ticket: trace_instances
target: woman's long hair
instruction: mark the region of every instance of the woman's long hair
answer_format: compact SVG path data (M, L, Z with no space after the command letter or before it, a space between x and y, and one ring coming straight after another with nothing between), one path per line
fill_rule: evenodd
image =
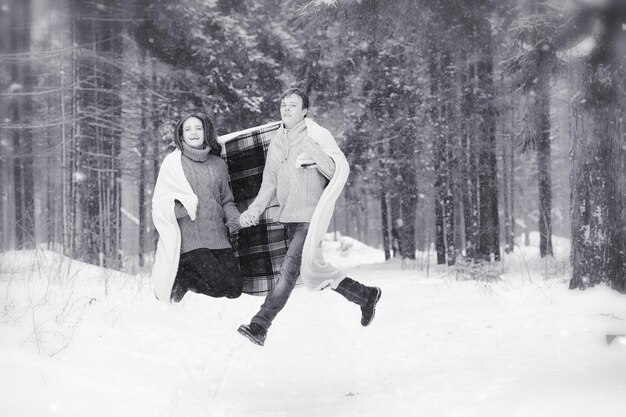
M183 125L186 120L192 117L198 118L202 123L204 131L204 142L206 146L210 148L209 153L217 156L221 156L221 147L217 140L216 132L212 122L207 115L197 112L184 114L176 125L174 137L175 144L179 150L183 150L182 144L183 142Z

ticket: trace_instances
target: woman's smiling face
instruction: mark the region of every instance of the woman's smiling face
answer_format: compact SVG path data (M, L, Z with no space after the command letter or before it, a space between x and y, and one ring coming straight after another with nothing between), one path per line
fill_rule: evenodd
M195 117L190 117L184 121L182 129L183 137L184 142L188 145L194 148L203 148L205 140L204 128L201 120Z

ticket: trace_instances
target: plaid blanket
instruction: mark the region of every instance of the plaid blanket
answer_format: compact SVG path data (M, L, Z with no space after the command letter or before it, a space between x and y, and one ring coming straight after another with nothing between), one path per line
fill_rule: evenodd
M231 237L234 250L239 261L241 273L244 280L244 292L253 295L265 295L272 289L279 275L279 270L289 244L285 226L273 220L279 206L272 206L263 213L257 226L242 229ZM280 126L280 122L275 122L222 136L217 139L222 145L222 156L227 163L234 200L240 212L244 212L252 202L260 189L268 146L275 132Z

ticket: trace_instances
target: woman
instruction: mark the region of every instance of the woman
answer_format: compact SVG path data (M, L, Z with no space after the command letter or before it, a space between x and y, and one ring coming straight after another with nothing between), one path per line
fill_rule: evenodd
M214 297L238 298L241 294L243 285L237 260L234 255L229 238L229 228L232 233L239 228L238 218L240 214L234 203L226 164L220 156L221 148L217 141L215 130L209 118L200 112L183 116L176 126L175 139L176 149L164 159L157 179L153 199L153 220L159 235L152 277L157 298L179 303L188 290Z

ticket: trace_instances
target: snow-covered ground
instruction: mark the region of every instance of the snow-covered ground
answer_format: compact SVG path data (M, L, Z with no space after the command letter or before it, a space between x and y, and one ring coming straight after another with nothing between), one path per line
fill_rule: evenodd
M315 293L299 287L271 329L265 347L256 347L235 332L238 326L249 321L263 299L245 295L236 300L213 299L191 293L178 305L161 304L152 297L146 275L129 276L70 261L46 251L0 254L0 417L62 416L66 417L251 416L362 416L481 416L618 416L626 411L626 338L617 338L607 345L606 334L626 335L626 297L601 285L583 292L567 290L567 241L555 239L556 259L539 261L536 246L518 248L498 266L503 278L496 282L460 280L455 272L421 260L422 270L402 270L398 261L383 262L383 253L344 236L339 242L327 241L325 249L327 258L347 269L353 278L384 289L375 320L369 328L359 326L360 310L331 291Z

